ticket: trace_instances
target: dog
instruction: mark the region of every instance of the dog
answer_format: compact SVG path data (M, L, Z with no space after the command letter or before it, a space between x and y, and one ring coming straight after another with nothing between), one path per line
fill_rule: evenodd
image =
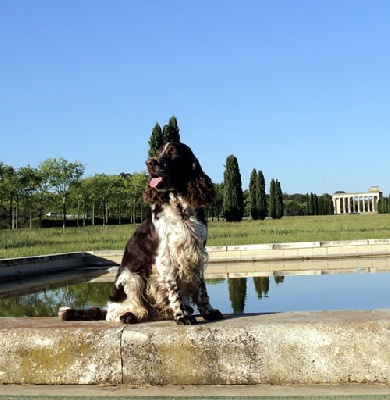
M214 185L209 177L204 173L198 160L188 146L180 142L171 142L164 145L157 151L155 156L145 161L149 176L143 199L149 205L147 217L136 230L128 242L109 298L106 312L98 309L92 309L92 314L108 321L121 321L127 324L132 324L146 320L173 320L179 325L193 325L197 323L193 306L197 307L199 313L206 321L215 321L224 319L222 313L211 306L204 279L204 272L208 257L205 247L208 233L204 206L213 202L215 195ZM72 320L72 309L63 309L60 315L64 320ZM80 314L73 313L78 320L84 317Z

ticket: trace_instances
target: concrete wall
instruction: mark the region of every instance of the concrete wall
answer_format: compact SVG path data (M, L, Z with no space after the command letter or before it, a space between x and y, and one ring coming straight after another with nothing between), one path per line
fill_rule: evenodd
M69 253L45 255L32 257L26 257L7 259L0 259L0 281L28 276L43 274L50 272L54 272L77 268L84 266L85 264L86 252L75 252L73 253Z
M229 316L224 321L207 323L200 319L198 326L177 326L172 322L154 322L128 326L105 322L62 322L54 318L0 318L0 383L71 384L117 384L122 383L139 386L152 385L266 384L363 383L390 384L390 310L333 312L304 312L257 315Z

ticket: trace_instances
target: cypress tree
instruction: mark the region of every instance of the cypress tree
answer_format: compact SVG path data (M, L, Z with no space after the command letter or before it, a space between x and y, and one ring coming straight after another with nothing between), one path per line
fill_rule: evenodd
M310 198L308 193L306 193L306 215L310 215Z
M241 179L241 175L239 169L237 158L233 155L229 155L226 160L226 164L224 174L224 189L223 204L224 214L226 221L241 221L244 213L244 202Z
M275 204L275 217L278 219L282 218L284 214L283 197L283 196L280 183L277 179L275 182L275 199L276 197Z
M264 176L262 171L260 169L257 174L257 192L258 190L257 199L258 213L258 217L260 220L264 220L266 218L267 214L267 201L265 189L265 181Z
M258 203L258 181L257 179L258 175L255 169L253 169L250 178L249 186L250 204L250 210L251 216L253 220L257 220L259 218L259 214L258 212L259 208Z
M312 191L308 197L308 204L307 208L308 210L308 214L306 214L310 216L314 215L318 215L316 213L316 209L315 202L316 202L315 198L315 194L313 194Z
M159 124L157 123L156 123L152 131L152 133L148 142L149 146L148 157L154 157L156 153L157 150L164 144L163 139L163 135L162 130Z
M318 197L315 193L313 196L314 196L314 214L312 215L319 215L319 208L318 201Z
M276 217L276 188L275 181L273 178L270 183L269 202L269 214L272 219L275 219Z
M318 215L325 215L325 200L323 196L319 197L318 198Z
M379 199L377 204L378 214L381 214L385 213L384 210L384 199L382 198L380 199Z
M163 127L163 140L164 144L170 142L180 142L180 135L179 128L177 122L177 118L173 115L169 120L168 124Z

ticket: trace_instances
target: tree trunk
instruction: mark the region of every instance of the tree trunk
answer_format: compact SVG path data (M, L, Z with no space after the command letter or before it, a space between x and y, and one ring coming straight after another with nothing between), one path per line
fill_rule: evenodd
M63 229L65 229L66 225L66 198L67 197L63 196Z

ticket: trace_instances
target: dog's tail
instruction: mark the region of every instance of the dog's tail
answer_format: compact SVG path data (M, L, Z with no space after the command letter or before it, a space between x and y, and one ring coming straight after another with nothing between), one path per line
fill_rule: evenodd
M105 320L106 318L107 311L101 309L97 307L93 307L86 309L75 309L68 307L60 307L58 314L59 318L64 321L94 321Z

